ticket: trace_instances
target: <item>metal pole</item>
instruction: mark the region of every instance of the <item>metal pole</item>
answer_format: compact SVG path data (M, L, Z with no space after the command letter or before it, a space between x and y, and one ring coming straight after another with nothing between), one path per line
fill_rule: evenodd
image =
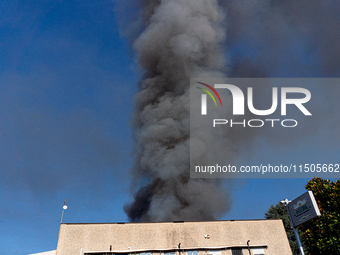
M61 221L60 224L62 224L63 216L64 212L64 208L62 211Z
M292 226L296 239L301 255L305 255L301 244L298 232L296 228L294 227L292 219L290 212L288 208L288 204L292 201L288 201L288 199L284 199L286 200L280 202L284 203L287 209L289 216Z
M62 212L61 220L60 224L62 224L63 216L65 208L66 199L65 198Z

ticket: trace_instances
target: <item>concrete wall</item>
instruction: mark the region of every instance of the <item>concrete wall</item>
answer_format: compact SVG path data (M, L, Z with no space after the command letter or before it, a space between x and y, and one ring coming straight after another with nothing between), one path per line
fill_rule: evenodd
M200 250L200 254L209 253L209 249L222 249L222 255L227 255L231 254L230 247L241 247L245 249L243 253L248 255L247 246L247 241L250 240L250 247L264 247L266 254L279 255L292 255L286 234L281 220L250 220L248 221L221 221L199 222L181 222L175 223L171 222L157 223L128 223L122 224L116 223L94 224L61 224L57 249L57 255L78 255L87 252L109 251L111 244L113 252L125 252L130 253L144 251L152 251L156 254L161 255L162 251L167 250L178 250L178 244L181 243L181 251L188 249ZM204 238L208 234L210 238Z

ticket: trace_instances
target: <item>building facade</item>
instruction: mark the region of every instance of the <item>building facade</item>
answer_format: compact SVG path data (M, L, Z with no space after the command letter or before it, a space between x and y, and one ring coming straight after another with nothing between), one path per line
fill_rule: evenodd
M287 237L281 220L249 220L235 221L177 222L139 223L108 223L96 224L92 223L86 224L73 224L65 223L61 224L60 229L56 255L173 255L262 255L292 255Z

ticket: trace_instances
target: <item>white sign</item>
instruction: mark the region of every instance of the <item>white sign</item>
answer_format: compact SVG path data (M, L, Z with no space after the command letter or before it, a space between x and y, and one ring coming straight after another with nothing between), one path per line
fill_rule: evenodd
M321 215L312 191L308 191L302 195L292 201L288 204L288 209L290 213L294 227L296 227L312 219Z

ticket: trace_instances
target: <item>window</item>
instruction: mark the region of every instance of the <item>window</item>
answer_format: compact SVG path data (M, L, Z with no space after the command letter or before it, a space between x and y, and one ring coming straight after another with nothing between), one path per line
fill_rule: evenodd
M162 254L167 255L176 255L176 252L174 251L172 252L165 252Z
M209 250L209 252L208 253L212 255L222 255L221 250Z
M190 250L186 251L187 255L198 255L198 251L194 250L192 250L188 251Z
M242 248L233 248L232 250L231 248L232 255L243 255Z
M256 255L265 255L264 249L262 248L252 248L253 254Z

